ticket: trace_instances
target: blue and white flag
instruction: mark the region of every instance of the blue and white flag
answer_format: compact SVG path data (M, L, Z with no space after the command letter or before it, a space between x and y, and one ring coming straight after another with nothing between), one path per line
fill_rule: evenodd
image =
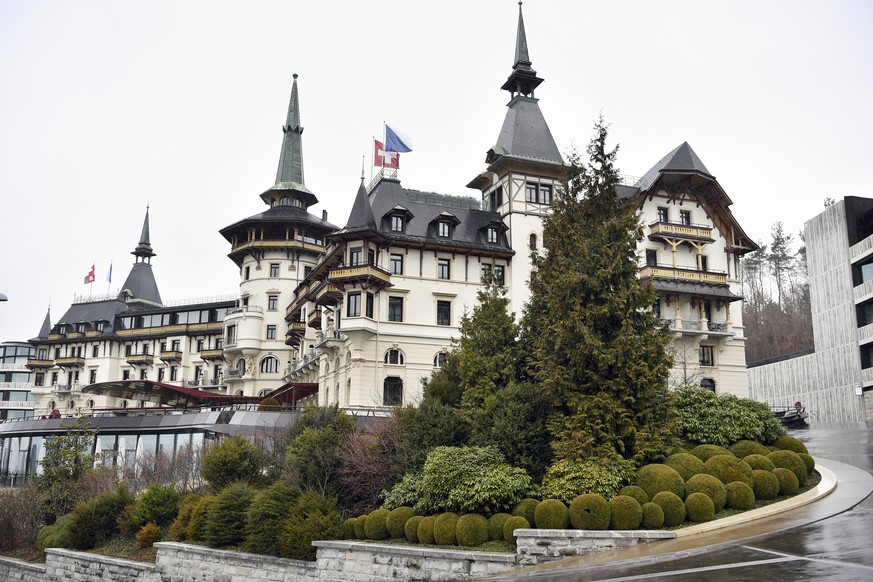
M385 126L385 146L384 150L387 152L394 152L403 153L412 151L412 143L411 138L386 123Z
M110 262L110 266L107 275L107 282L110 283L111 283L112 277L112 262Z

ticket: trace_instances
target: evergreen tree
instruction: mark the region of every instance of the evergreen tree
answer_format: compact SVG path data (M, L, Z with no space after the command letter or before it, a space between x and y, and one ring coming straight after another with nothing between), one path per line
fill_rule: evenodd
M556 195L542 235L546 253L535 261L530 283L531 298L525 318L525 337L534 350L533 375L556 409L550 423L557 459L610 458L622 457L639 461L659 453L674 427L666 384L670 362L667 347L671 338L651 310L657 296L650 285L638 279L637 244L642 238L642 230L634 207L617 196L618 175L614 163L617 150L606 151L607 127L601 118L595 125L596 134L587 148L590 164L585 166L573 155L570 177Z

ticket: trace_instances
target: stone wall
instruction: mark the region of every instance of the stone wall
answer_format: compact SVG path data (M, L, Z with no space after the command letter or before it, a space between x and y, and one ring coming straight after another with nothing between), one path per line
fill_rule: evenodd
M157 549L156 568L161 573L160 582L192 582L196 581L235 582L248 580L270 582L311 582L319 579L316 563L298 560L214 549L172 542L159 542L154 545Z
M45 582L161 582L161 578L154 565L92 554L55 548L46 550Z
M533 565L556 560L569 556L584 555L665 539L676 538L675 532L667 531L631 530L624 531L618 530L595 531L589 530L522 529L521 529L514 531L517 538L518 565L522 566Z
M46 580L46 567L42 564L35 564L9 557L4 556L0 556L0 580L7 582L29 582Z

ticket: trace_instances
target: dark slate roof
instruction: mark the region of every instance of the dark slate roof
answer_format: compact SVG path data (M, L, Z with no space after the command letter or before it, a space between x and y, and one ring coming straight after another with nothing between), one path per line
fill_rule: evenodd
M635 197L639 194L640 190L639 186L630 186L623 184L618 184L616 187L616 192L619 199L631 199Z
M127 291L131 291L132 299L143 300L160 305L162 303L160 295L151 265L144 262L137 262L133 266L127 278L121 288L119 297Z
M704 296L716 297L730 301L742 299L742 297L732 293L727 285L718 285L703 283L696 283L683 281L655 279L653 282L653 286L657 291Z
M293 76L293 81L286 122L282 129L284 135L277 173L276 183L289 182L305 187L302 153L302 136L303 128L300 122L300 112L296 72Z
M139 243L135 249L131 254L142 257L153 257L155 254L150 244L149 215L149 209L147 208Z
M35 340L43 339L47 339L49 334L51 333L52 326L50 316L50 307L47 312L39 332Z
M530 59L524 23L521 3L519 1L519 12L513 69L507 80L501 88L514 94L532 95L535 88L544 81L537 76L536 71L531 67L532 63Z
M356 195L355 200L344 230L348 231L355 230L377 230L377 225L369 199L368 194L362 180Z
M508 103L508 110L496 144L489 153L489 157L493 156L509 156L528 159L541 160L563 165L563 159L538 104L539 100L521 95L517 95Z
M77 303L72 304L63 316L59 319L58 324L63 323L73 325L81 322L92 323L100 321L108 322L105 332L111 331L115 316L118 314L129 310L129 306L121 300L104 300L100 301Z
M288 205L277 205L261 213L249 217L221 229L220 233L226 237L238 226L253 222L277 222L300 223L312 226L328 231L337 230L337 226L318 217L299 207Z
M645 190L654 184L662 173L679 172L688 172L700 174L710 178L715 179L686 141L684 142L670 152L656 164L638 181L636 185Z

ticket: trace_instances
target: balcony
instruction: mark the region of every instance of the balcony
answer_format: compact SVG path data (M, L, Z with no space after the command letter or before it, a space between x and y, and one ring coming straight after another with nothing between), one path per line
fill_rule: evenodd
M171 350L167 351L160 351L159 359L165 362L169 362L176 361L176 362L181 361L182 357L182 352L178 350Z
M869 368L863 368L861 371L861 378L864 386L868 386L873 384L873 367Z
M653 266L648 265L640 267L639 276L642 279L667 279L691 282L706 283L717 285L727 285L727 274L723 272L711 271L703 271L695 269L682 267L676 267L661 265Z
M712 337L731 337L735 335L732 330L730 323L726 322L716 322L704 320L684 319L670 319L662 318L661 322L663 326L668 328L672 331L689 336L698 336L702 335Z
M374 265L355 265L357 266L340 267L331 269L328 275L328 280L333 283L355 283L382 286L390 286L390 275L388 271Z
M152 366L154 363L154 355L150 354L132 354L127 356L126 360L129 365L138 366Z
M200 357L204 360L223 360L223 349L205 349L200 351Z
M67 340L68 339L80 339L84 337L85 336L84 332L72 331L66 335Z
M45 369L52 368L55 364L54 360L43 359L39 358L29 358L26 365L30 370L39 369Z
M72 392L72 384L57 384L52 386L52 392L61 394L68 393Z
M649 225L650 231L648 238L652 240L670 239L671 240L691 240L697 242L715 242L711 235L712 227L705 225L693 225L659 221Z
M0 401L0 409L35 409L35 401L29 400L24 401Z
M338 330L334 330L327 332L318 334L316 347L321 348L332 349L340 347L348 339L345 334Z
M307 322L308 326L320 330L322 327L322 309L315 309L308 315Z
M243 374L237 369L230 369L225 372L223 378L226 381L237 381L241 379Z
M344 294L344 289L337 285L330 283L325 283L317 292L315 298L315 304L322 306L332 306L341 302Z
M77 356L75 357L68 357L58 358L56 362L59 367L66 368L80 368L84 366L84 358Z

